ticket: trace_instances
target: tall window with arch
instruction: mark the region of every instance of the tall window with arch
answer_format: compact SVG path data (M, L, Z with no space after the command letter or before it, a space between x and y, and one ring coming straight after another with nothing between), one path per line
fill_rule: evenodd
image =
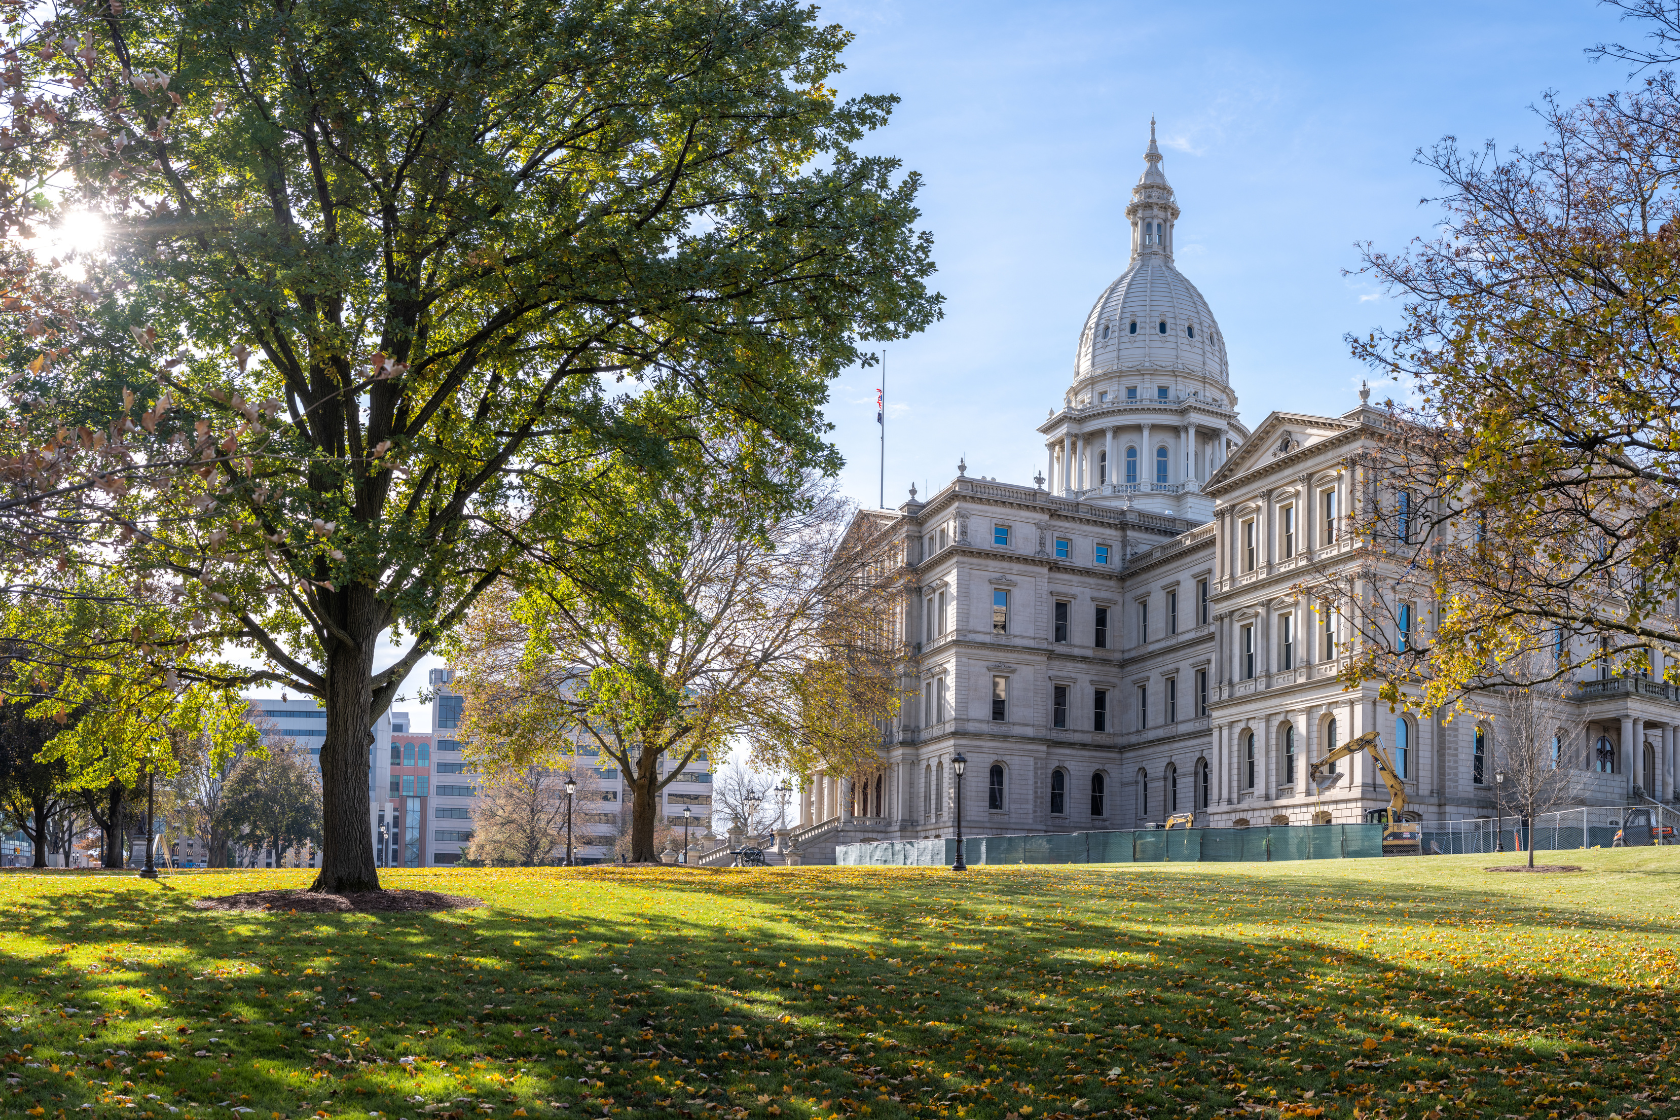
M1244 730L1241 747L1244 771L1244 787L1248 789L1255 789L1257 780L1257 765L1255 737L1252 730Z
M1395 747L1393 759L1397 777L1405 781L1411 777L1410 762L1412 732L1410 723L1404 715L1396 719L1395 736Z
M878 774L875 779L874 786L874 802L876 816L885 816L884 799L884 775Z
M1179 808L1178 776L1175 764L1168 764L1165 775L1165 791L1169 813L1177 813Z
M1205 810L1211 805L1211 791L1210 768L1206 759L1199 759L1196 764L1195 781L1195 789L1196 807L1198 811Z
M1563 737L1555 732L1552 738L1551 768L1555 770L1563 767L1562 748Z
M942 817L945 801L944 772L944 765L942 761L936 764L935 771L934 794L934 818Z
M1485 730L1481 727L1476 727L1474 731L1472 765L1472 782L1476 785L1482 785L1486 783L1487 764L1487 739Z
M1325 721L1325 754L1335 751L1338 744L1338 727L1336 717L1331 717ZM1330 763L1329 772L1333 775L1338 773L1338 763Z
M1098 465L1099 485L1107 485L1109 481L1108 472L1108 463L1106 450L1098 451Z
M933 773L931 765L924 764L923 799L923 820L932 820L934 799L933 790Z
M1168 449L1164 446L1156 448L1155 457L1155 482L1163 485L1168 484L1169 460Z
M1124 480L1126 484L1136 484L1138 480L1138 450L1135 446L1126 448L1125 455Z
M1004 768L999 764L994 764L990 767L988 781L988 808L992 811L1002 811L1005 807L1005 796L1004 785L1005 777Z
M1140 768L1136 775L1136 816L1141 819L1148 817L1148 783L1146 770Z
M1049 812L1053 815L1066 815L1066 788L1067 774L1065 770L1057 769L1051 773L1050 800Z
M1096 819L1105 816L1105 776L1100 772L1092 774L1090 789L1091 816Z
M1606 736L1599 736L1595 752L1595 769L1601 773L1615 773L1616 745Z
M1282 748L1284 767L1284 784L1293 785L1296 780L1296 752L1295 733L1292 725L1286 725L1283 730L1282 737Z

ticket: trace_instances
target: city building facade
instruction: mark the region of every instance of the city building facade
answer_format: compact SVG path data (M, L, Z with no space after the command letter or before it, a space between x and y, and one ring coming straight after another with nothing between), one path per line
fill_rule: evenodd
M1046 471L1028 485L969 475L966 462L939 492L888 511L861 511L872 535L885 530L904 585L896 624L903 650L902 706L885 731L878 769L863 774L814 774L802 788L796 844L948 837L956 824L952 757L965 756L963 819L967 835L1148 828L1180 813L1210 827L1362 822L1390 803L1368 754L1345 760L1328 790L1307 782L1307 765L1363 732L1381 731L1418 819L1445 822L1495 813L1499 729L1475 717L1417 719L1378 698L1376 684L1346 688L1341 677L1357 640L1336 596L1313 589L1347 586L1364 563L1348 519L1368 487L1358 463L1393 428L1367 398L1333 416L1272 412L1252 431L1239 419L1222 334L1205 299L1173 263L1179 210L1152 133L1144 169L1126 212L1132 228L1130 266L1095 302L1078 340L1071 387L1041 426ZM1662 681L1614 676L1582 647L1574 701L1589 720L1585 741L1558 745L1559 762L1577 770L1578 803L1607 805L1673 797L1680 696ZM1408 605L1404 625L1428 630L1432 605Z

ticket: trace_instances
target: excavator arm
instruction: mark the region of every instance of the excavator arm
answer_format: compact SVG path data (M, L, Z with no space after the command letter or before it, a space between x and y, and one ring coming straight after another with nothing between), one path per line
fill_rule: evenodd
M1378 732L1372 731L1352 739L1328 753L1324 758L1308 766L1308 777L1317 790L1322 791L1335 783L1339 777L1331 769L1339 759L1353 756L1363 750L1369 752L1391 799L1387 812L1387 822L1384 828L1384 850L1414 854L1421 850L1421 836L1417 828L1403 825L1403 815L1407 805L1404 783L1398 776Z

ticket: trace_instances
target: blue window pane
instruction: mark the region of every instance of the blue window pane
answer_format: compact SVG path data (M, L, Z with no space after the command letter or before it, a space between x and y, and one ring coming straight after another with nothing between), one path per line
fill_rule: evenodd
M1168 453L1165 447L1157 448L1156 457L1156 482L1163 484L1168 483Z
M463 697L456 695L443 695L438 697L438 727L443 728L453 728L458 727L463 705Z
M1136 321L1131 321L1129 329L1129 333L1135 335L1138 329L1138 325ZM1128 395L1135 395L1135 391L1133 391Z
M1158 332L1163 335L1167 333L1167 322L1163 320L1158 323Z
M1105 545L1097 545L1095 551L1096 559L1096 563L1100 565L1107 565L1109 562L1109 547Z
M1125 483L1135 485L1138 481L1138 453L1137 448L1133 447L1126 450Z
M994 526L994 545L997 547L1007 547L1009 544L1009 537L1010 533L1009 526Z
M1067 559L1070 554L1070 550L1071 546L1069 541L1065 539L1056 539L1056 557L1060 559Z

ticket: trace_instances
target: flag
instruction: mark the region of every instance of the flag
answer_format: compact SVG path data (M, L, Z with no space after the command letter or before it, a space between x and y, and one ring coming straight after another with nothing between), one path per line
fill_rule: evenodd
M877 424L884 424L884 391L878 389L877 398Z

